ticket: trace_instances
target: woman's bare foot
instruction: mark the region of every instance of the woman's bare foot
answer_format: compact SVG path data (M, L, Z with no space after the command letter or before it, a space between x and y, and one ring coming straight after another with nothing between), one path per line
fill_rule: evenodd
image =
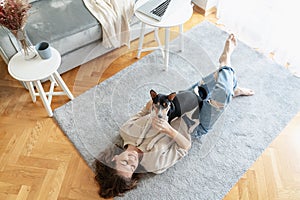
M234 97L241 96L251 96L255 94L255 93L252 89L244 88L237 87L234 91Z
M219 59L220 64L221 68L223 66L230 66L231 68L231 63L230 58L233 51L237 45L237 41L234 35L235 34L230 34L225 43L224 49L222 54L221 55Z

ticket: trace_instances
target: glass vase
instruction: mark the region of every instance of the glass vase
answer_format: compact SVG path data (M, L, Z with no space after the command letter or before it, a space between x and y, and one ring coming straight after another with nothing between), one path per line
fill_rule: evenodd
M25 60L29 60L35 58L37 54L33 46L31 46L26 36L24 29L20 29L16 30L13 30L11 31L18 41L21 48L21 51Z

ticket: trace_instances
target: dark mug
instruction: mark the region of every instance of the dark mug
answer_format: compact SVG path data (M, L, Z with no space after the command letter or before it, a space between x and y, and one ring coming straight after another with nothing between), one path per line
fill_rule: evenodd
M51 52L50 44L47 42L41 42L39 43L35 46L35 48L36 50L42 59L49 59L51 56L52 55Z

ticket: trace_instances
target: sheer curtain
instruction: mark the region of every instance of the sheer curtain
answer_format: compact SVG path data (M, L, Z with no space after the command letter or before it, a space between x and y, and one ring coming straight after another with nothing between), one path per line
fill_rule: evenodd
M300 3L296 0L287 0L283 1L277 0L220 0L218 6L217 11L218 23L223 24L227 30L236 34L238 38L252 47L258 49L266 54L273 53L274 57L274 60L283 65L287 66L288 68L295 76L300 77L300 29L298 20L300 20Z

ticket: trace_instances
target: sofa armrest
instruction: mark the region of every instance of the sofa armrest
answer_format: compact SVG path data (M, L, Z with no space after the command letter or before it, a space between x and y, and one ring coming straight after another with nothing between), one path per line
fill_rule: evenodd
M10 60L10 58L20 50L20 47L17 40L11 32L5 28L1 26L0 29L0 39L1 37L0 44L0 55L7 64L9 60Z

